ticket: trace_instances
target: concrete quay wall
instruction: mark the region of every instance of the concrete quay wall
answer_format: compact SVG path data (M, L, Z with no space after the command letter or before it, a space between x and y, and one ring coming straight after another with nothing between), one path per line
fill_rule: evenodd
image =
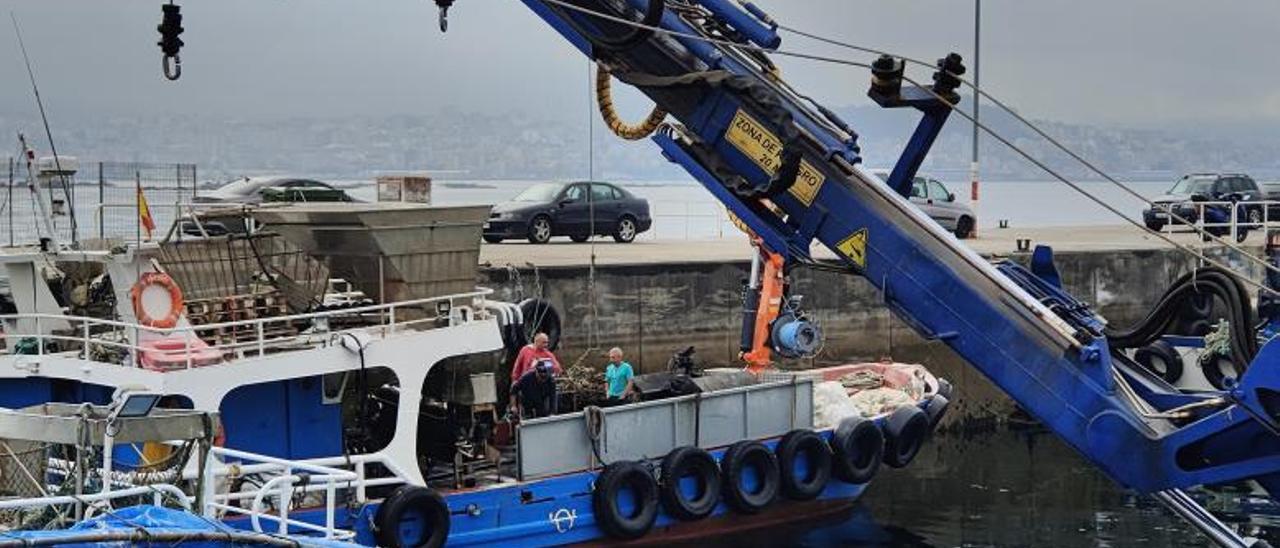
M556 305L562 314L564 330L558 354L563 362L605 363L601 355L612 346L624 348L631 363L644 373L663 370L673 352L695 345L700 362L721 366L733 363L738 353L741 319L741 285L750 272L747 261L720 262L658 262L596 266L593 278L588 265L525 266L482 269L480 284L495 289L499 298L512 299L539 295ZM942 343L925 341L893 316L871 285L860 277L806 269L793 274L794 293L804 295L804 308L824 329L827 344L815 359L784 365L797 368L890 358L923 363L955 384L961 397L954 405L960 419L986 419L1005 416L1014 409L1011 401ZM1074 251L1056 253L1056 262L1068 292L1089 303L1114 325L1126 325L1141 319L1173 280L1194 266L1194 258L1172 249L1138 249L1134 250Z

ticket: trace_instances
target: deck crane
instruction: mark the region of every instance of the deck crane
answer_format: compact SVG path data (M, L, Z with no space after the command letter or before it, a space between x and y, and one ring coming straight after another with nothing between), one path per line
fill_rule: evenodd
M793 267L813 264L810 245L816 241L834 252L843 268L864 278L882 293L885 305L923 337L946 344L1120 485L1155 496L1223 545L1239 545L1238 538L1179 490L1186 487L1254 479L1274 495L1280 488L1280 343L1264 344L1240 379L1221 392L1185 392L1174 388L1140 367L1108 342L1106 320L1061 289L1048 249L1039 250L1030 270L1010 261L992 265L939 227L906 200L912 178L956 104L964 61L955 53L940 59L930 87L909 83L901 59L883 57L873 63L869 96L883 108L911 108L921 113L918 125L886 181L862 167L856 131L838 116L787 85L769 55L782 54L776 21L753 3L730 0L520 0L576 48L621 81L643 92L676 121L657 128L652 138L666 158L684 168L748 228L759 251L744 302L743 358L754 368L768 363L771 353L793 356L813 352L822 333L802 314L798 297L789 293L784 272Z

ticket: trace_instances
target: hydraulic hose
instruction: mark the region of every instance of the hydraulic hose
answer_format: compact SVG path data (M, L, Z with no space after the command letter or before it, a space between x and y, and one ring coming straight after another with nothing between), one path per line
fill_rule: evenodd
M611 92L611 76L605 67L597 64L596 83L596 95L598 107L604 122L613 133L619 137L628 140L639 140L649 136L660 127L668 113L660 107L655 106L645 120L638 124L630 124L622 121L615 107Z
M1258 351L1257 340L1252 330L1256 323L1256 314L1249 300L1249 296L1240 280L1230 273L1218 267L1207 267L1197 269L1178 278L1144 319L1125 329L1104 328L1104 333L1113 348L1131 348L1144 346L1158 339L1167 331L1186 301L1201 295L1209 295L1224 303L1226 310L1225 318L1230 324L1232 360L1238 373L1243 373Z
M606 50L615 51L628 49L650 38L654 34L652 29L628 24L629 29L623 34L616 36L600 36L583 27L569 13L563 13L559 7L553 4L548 4L549 8L561 12L562 19L568 23L574 30L589 40L595 47ZM643 17L639 24L645 27L656 27L660 25L662 17L665 12L665 0L650 0Z

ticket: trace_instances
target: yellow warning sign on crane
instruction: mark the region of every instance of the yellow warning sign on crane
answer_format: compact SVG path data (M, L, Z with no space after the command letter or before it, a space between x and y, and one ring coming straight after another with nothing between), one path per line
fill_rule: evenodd
M865 268L866 260L866 249L868 234L866 227L858 230L837 244L838 251L847 257L860 268Z

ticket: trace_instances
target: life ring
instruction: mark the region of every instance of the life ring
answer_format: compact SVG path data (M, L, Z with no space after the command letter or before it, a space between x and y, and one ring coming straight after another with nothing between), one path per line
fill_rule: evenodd
M436 548L443 546L448 537L450 528L450 512L444 498L434 490L418 486L406 485L397 489L379 505L373 520L373 532L379 546L391 548L413 547ZM407 517L414 522L418 522L419 534L411 538L405 538L405 533L402 529Z
M633 461L620 461L607 465L595 481L592 501L595 520L606 534L617 539L634 539L645 535L654 524L658 513L658 486L656 480L645 466ZM620 499L624 495L634 500L634 506L628 511L623 510Z
M698 447L687 446L674 449L662 460L661 471L660 499L667 513L681 520L688 521L703 519L711 514L720 500L721 476L717 461L706 451Z
M872 420L860 417L847 417L839 423L831 439L831 445L835 458L833 462L833 473L839 479L847 483L862 484L869 482L879 469L884 449L884 435Z
M884 428L885 446L883 459L884 463L893 468L901 468L907 466L916 456L930 430L929 420L924 411L916 406L912 405L897 408L885 421Z
M930 399L925 408L925 413L928 419L931 432L937 426L945 414L949 406L949 399L941 393L936 393Z
M1150 344L1135 351L1134 360L1145 369L1159 376L1170 384L1175 384L1181 379L1184 369L1184 362L1182 357L1172 345L1163 340L1156 340Z
M169 329L175 326L183 311L184 303L182 291L175 281L167 274L160 272L147 272L142 274L138 280L131 289L131 298L135 315L139 323L143 326L160 329ZM146 310L142 301L144 292L151 286L157 286L163 289L169 294L170 306L168 314L159 318L152 317Z
M774 449L779 464L781 481L781 493L788 499L800 501L812 500L822 493L830 479L832 471L832 453L828 445L822 437L813 431L800 429L791 431L782 438Z
M777 497L780 487L780 477L776 456L765 446L756 440L744 440L731 445L725 452L721 461L721 469L724 476L723 487L723 497L728 506L741 513L748 514L758 513L773 502Z

